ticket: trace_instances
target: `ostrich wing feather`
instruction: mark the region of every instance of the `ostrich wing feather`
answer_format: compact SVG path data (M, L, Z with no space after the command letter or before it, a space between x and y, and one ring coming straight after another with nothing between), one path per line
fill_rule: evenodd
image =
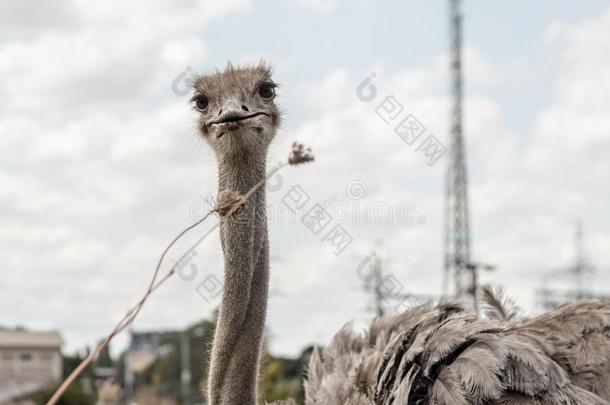
M480 319L456 305L419 306L399 314L376 319L365 334L355 334L349 326L341 330L322 353L315 351L311 358L306 393L306 405L411 405L457 405L466 404L489 405L596 405L610 404L610 303L584 303L572 304L529 320L520 319L507 308L506 301L489 293L489 300L496 308L489 319Z

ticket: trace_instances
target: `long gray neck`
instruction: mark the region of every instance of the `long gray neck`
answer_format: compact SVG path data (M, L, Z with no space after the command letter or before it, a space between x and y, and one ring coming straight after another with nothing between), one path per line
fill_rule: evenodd
M225 264L224 287L220 311L215 333L208 384L209 404L214 405L254 405L257 401L257 386L259 370L259 361L266 314L269 273L269 262L266 208L264 185L249 199L244 212L222 222L220 232ZM250 157L236 161L229 159L219 159L219 191L232 190L244 194L265 176L265 158Z

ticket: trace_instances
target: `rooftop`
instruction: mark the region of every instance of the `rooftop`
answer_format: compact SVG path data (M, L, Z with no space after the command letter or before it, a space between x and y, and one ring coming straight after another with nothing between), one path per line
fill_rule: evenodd
M61 335L57 332L43 332L21 331L14 331L0 330L0 349L5 348L60 348L63 342Z

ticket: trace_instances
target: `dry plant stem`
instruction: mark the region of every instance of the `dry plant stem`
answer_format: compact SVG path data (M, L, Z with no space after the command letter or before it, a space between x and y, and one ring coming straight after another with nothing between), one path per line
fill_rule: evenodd
M183 236L188 232L202 223L214 212L210 211L199 220L182 231L173 239L163 252L159 259L149 286L145 295L138 305L130 310L119 323L120 326L122 321L127 323L119 328L117 333L123 330L137 315L141 309L143 304L152 291L157 277L165 257L173 245ZM201 242L199 240L196 245L192 247L179 259L177 263L180 263L184 258L187 255ZM175 265L170 271L171 273L174 269Z
M214 212L210 211L199 220L185 229L174 238L166 248L162 254L159 259L154 273L149 286L149 290L151 289L155 282L157 276L160 270L160 268L165 257L173 245L183 236L188 232L202 223Z
M180 258L161 279L157 280L158 274L164 259L171 247L186 233L205 221L214 211L210 211L200 220L186 228L173 239L163 252L158 262L149 285L144 295L125 315L117 324L112 331L79 365L66 379L60 386L45 405L55 405L67 389L89 365L117 334L123 331L136 317L150 295L175 273L176 267L183 260L206 238L215 230L220 226L220 222L230 217L244 203L272 176L285 167L288 163L282 163L271 170L266 176L257 183L238 201L232 205L229 211L225 216L221 217L219 223L216 224L200 237Z
M160 266L164 257L169 249L178 239L191 229L205 220L212 212L211 210L205 217L179 234L166 249L161 258L152 282L144 295L125 315L117 324L110 334L104 339L88 357L84 359L62 384L47 403L47 405L54 405L65 391L71 384L97 356L103 348L105 348L114 337L125 329L135 318L146 301L152 293L156 290L168 279L175 273L176 266L183 260L208 236L219 227L218 223L211 228L198 239L180 258L162 278L155 282L158 272Z
M235 213L240 207L243 204L272 176L278 172L282 169L287 166L287 163L282 163L277 166L271 170L269 172L266 176L257 183L247 192L242 196L241 200L233 204L231 208L226 215L221 218L221 220L225 220Z

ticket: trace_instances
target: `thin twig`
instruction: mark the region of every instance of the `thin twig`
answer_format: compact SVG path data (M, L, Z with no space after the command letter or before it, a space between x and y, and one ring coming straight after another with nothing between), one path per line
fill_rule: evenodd
M109 343L114 337L125 329L135 318L151 294L155 291L172 276L175 272L177 265L189 255L197 246L219 226L219 223L216 224L200 237L180 258L160 280L156 281L159 269L167 252L176 241L187 232L203 222L214 211L209 211L201 220L185 229L170 243L161 256L156 269L152 280L144 295L124 316L116 325L111 332L96 348L93 352L88 355L60 386L49 400L46 405L55 405L67 389L74 381Z
M163 261L165 257L173 245L183 236L188 232L199 225L203 223L214 211L210 211L199 220L193 224L186 228L173 239L163 252L159 259L154 273L149 286L149 290L151 289L155 282L157 276L159 272Z
M262 179L240 198L240 200L233 204L227 214L221 217L219 223L216 224L196 241L180 258L161 279L157 280L158 275L164 259L171 248L178 240L188 232L205 221L216 210L211 210L202 218L179 233L170 243L163 252L159 259L152 278L146 291L142 298L131 308L106 337L78 366L66 379L60 386L45 405L55 405L67 389L90 364L118 333L122 332L128 325L132 323L151 294L156 290L175 273L177 265L183 260L208 236L219 226L222 221L227 219L245 203L270 177L278 172L285 167L288 163L282 163L273 169Z

